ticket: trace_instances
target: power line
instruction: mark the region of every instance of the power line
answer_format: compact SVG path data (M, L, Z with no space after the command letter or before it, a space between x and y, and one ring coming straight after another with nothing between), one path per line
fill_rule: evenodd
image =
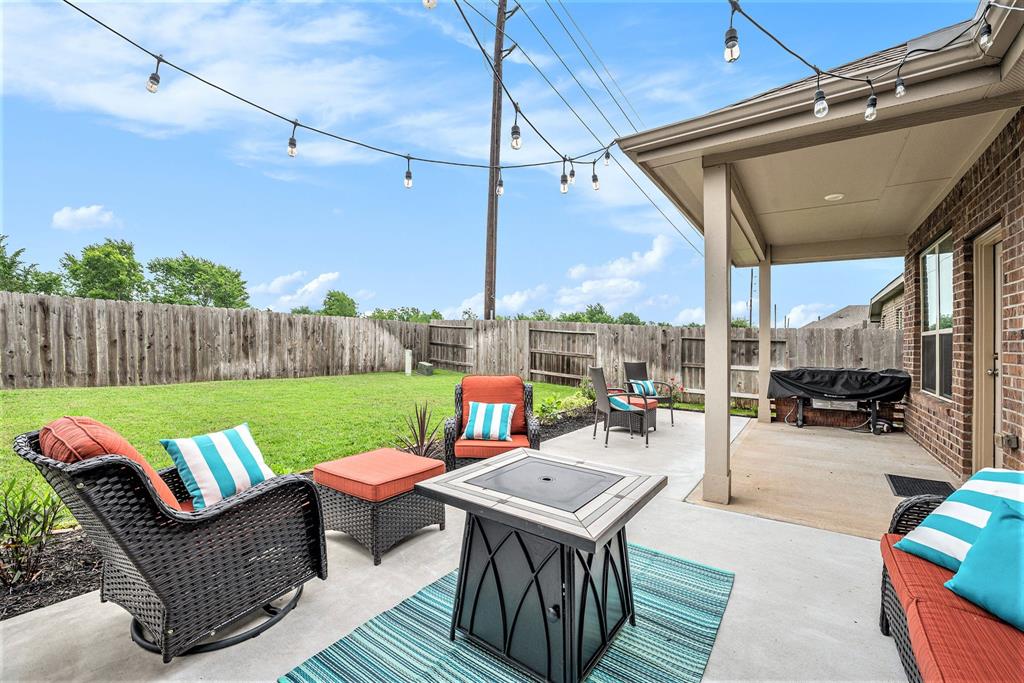
M517 46L518 50L579 121L595 140L601 141L599 137L585 120L527 52L515 39L502 30L504 37ZM654 200L650 195L618 160L606 152L605 158L606 163L613 158L620 169L640 191L647 200L661 215L689 246L700 255L704 254ZM494 22L468 0L460 0L476 13L497 28ZM534 26L551 48L550 43L534 23Z
M638 129L617 99L611 91L599 73L573 36L569 29L558 14L549 0L545 0L546 4L550 11L592 71L625 118L634 131L638 133Z
M289 140L289 154L294 156L296 146L293 142L296 130L301 129L365 149L412 162L468 168L490 169L492 165L420 156L399 152L338 134L300 122L295 118L286 116L215 83L173 62L145 47L75 4L69 0L61 1L95 23L156 60L157 68L150 80L150 91L155 92L159 82L159 66L163 64L220 92L236 100L293 126L292 136ZM499 167L504 169L531 168L576 162L598 158L610 145L601 144L600 148L575 156L563 155L539 132L520 110L519 114L549 146L560 158L546 161L503 165Z
M637 110L604 62L590 41L585 33L575 20L567 5L562 0L558 0L560 5L568 18L592 52L594 56L601 65L603 69L631 110L636 118L641 124L641 126L647 127Z

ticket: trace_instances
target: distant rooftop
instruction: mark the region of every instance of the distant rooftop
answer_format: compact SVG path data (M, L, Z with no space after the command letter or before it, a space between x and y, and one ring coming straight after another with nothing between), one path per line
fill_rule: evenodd
M804 329L840 329L865 327L869 318L869 305L848 305L831 314L803 326Z

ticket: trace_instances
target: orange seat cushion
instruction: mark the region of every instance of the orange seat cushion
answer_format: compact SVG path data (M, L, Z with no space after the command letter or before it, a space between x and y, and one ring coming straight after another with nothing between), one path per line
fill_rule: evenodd
M1024 633L992 616L962 609L930 600L917 600L906 611L912 650L923 680L928 683L963 681L1024 681Z
M462 381L463 411L461 424L466 425L468 421L470 405L471 401L494 404L501 403L510 403L516 406L512 416L511 427L512 434L523 434L527 432L524 400L525 396L525 389L523 380L517 376L465 376Z
M91 458L106 455L119 455L134 461L141 467L153 486L161 500L172 509L181 510L181 506L170 489L156 471L128 441L112 428L92 418L64 416L46 425L40 430L39 437L41 451L46 457L70 464Z
M480 440L460 439L455 442L454 451L457 458L488 458L520 447L529 448L530 444L526 434L512 434L512 441L494 440Z
M925 600L947 607L982 616L989 616L986 611L947 589L943 584L953 576L953 572L924 559L893 547L903 536L898 534L885 534L881 540L881 548L882 558L897 596L905 612L914 601Z
M315 482L341 492L372 502L379 502L413 490L416 483L444 473L445 469L443 461L414 455L390 448L384 448L316 465L314 469L313 478Z

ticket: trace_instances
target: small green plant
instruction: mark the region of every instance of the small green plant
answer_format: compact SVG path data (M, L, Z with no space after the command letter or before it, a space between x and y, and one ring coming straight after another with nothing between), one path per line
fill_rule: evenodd
M581 378L579 389L579 393L580 393L592 402L592 401L596 400L596 394L591 380L589 376Z
M593 398L589 398L582 391L578 391L573 394L560 398L551 397L543 401L537 406L536 415L543 425L551 425L561 418L569 416L577 416L589 412L593 407Z
M439 421L431 427L432 414L427 403L420 405L415 403L413 415L406 415L406 432L397 436L397 446L403 450L415 455L431 458L437 458L441 447L437 434L440 425Z
M537 406L536 415L542 424L550 424L556 420L560 412L560 400L554 397L550 397L540 402Z
M8 587L33 581L39 573L39 567L46 544L52 536L55 526L60 520L64 512L64 505L53 492L38 493L30 481L16 478L5 483L0 491L0 583Z

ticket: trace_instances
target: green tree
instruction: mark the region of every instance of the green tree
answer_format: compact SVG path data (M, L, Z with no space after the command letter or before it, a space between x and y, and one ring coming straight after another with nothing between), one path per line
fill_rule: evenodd
M308 306L300 306L291 309L290 314L296 314L315 315L319 313L318 311L315 311Z
M333 316L354 317L357 315L358 306L354 300L342 291L338 290L329 290L326 294L323 303L322 309L319 313L323 315Z
M527 319L539 321L548 321L552 319L551 314L542 308L538 308L529 314Z
M563 322L588 322L585 312L577 311L575 312L564 312L559 314L555 319L556 321Z
M37 264L26 264L22 259L25 249L18 249L8 254L6 242L8 236L0 235L0 291L47 294L58 295L65 293L61 276L57 273L39 270Z
M598 303L588 305L584 311L584 315L587 321L593 323L615 323L615 318L608 313L602 304Z
M749 322L747 318L739 317L734 317L731 322L731 326L734 328L749 328L750 326Z
M130 241L106 239L103 243L92 244L83 248L80 257L66 252L61 262L71 294L82 297L104 299L135 300L143 298L148 289L142 266L135 257L134 246Z
M415 307L400 307L398 308L382 309L378 308L371 311L368 317L372 319L385 320L394 320L406 322L428 322L432 320L441 320L443 317L441 313L435 309L428 313Z
M461 316L463 320L477 320L478 316L472 308L467 308L462 311Z
M151 300L155 302L186 305L212 306L226 308L244 308L248 306L249 295L239 271L203 258L192 256L182 252L179 257L154 258L146 265L152 275L151 288Z
M629 325L643 325L644 321L637 315L631 312L624 312L619 315L616 321L618 324Z

